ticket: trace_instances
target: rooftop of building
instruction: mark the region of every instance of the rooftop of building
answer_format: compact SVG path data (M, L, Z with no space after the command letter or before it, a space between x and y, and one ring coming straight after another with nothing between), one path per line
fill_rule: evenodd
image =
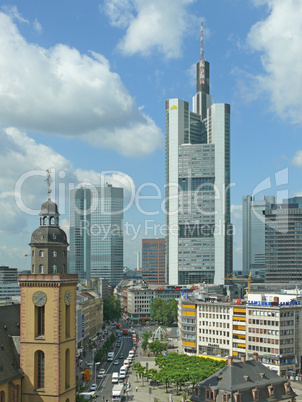
M0 327L5 329L7 333L11 336L20 336L20 303L16 303L8 302L10 303L0 304ZM0 342L1 344L1 339ZM1 363L1 358L0 361Z
M14 380L23 377L23 374L20 368L18 356L14 344L12 337L8 330L4 325L0 325L0 385Z
M252 390L257 388L260 392L260 401L281 400L287 400L291 397L295 397L296 395L291 389L289 394L285 395L285 390L284 385L287 381L278 375L258 361L258 354L254 353L254 359L246 361L244 356L242 357L242 361L235 362L232 357L228 357L228 365L203 381L199 382L196 387L199 391L201 395L191 397L191 401L204 401L206 389L210 387L213 391L217 391L218 395L215 400L218 401L222 401L224 392L231 395L237 392L241 393L241 400L247 402L255 400L253 397ZM268 388L272 385L275 389L275 398L271 399Z

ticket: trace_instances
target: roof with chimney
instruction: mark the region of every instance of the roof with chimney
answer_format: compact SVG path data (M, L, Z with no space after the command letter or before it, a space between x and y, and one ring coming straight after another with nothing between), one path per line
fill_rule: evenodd
M232 356L228 360L228 365L205 380L198 383L195 388L195 392L190 401L210 401L223 402L225 394L229 396L229 400L234 401L233 396L239 395L238 401L246 402L255 401L253 391L259 391L259 401L277 401L290 400L296 396L291 387L289 382L275 373L258 361L257 356L252 360L245 361L244 357L241 362L234 362ZM212 395L216 394L214 399L207 398L207 390L212 391ZM273 388L273 396L270 389Z

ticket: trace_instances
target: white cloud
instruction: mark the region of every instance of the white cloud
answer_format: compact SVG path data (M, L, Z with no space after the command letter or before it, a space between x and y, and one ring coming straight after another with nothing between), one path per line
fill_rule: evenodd
M187 8L196 0L176 0L172 1L166 0L152 0L148 1L142 0L105 0L105 11L112 25L121 28L127 28L126 34L120 42L118 46L121 52L126 55L132 55L139 53L145 56L150 54L154 50L164 54L167 58L176 58L181 56L184 37L192 30L192 25L196 25L200 23L200 17L190 14Z
M290 119L293 123L302 123L302 72L301 68L302 62L302 0L253 0L256 6L266 5L269 11L269 15L266 18L252 26L248 36L248 42L252 49L262 53L261 58L264 74L255 77L256 81L256 86L269 96L271 101L272 107L279 116Z
M2 9L12 20L15 20L19 22L29 24L29 21L25 19L24 18L19 12L16 6L3 6Z
M160 130L152 119L140 111L120 79L119 75L111 71L108 60L100 54L91 52L90 56L80 54L76 49L60 44L48 49L27 42L20 34L16 26L8 15L0 12L0 46L1 50L0 65L0 125L5 126L13 126L23 130L56 135L73 136L78 136L96 146L114 149L124 155L136 155L147 154L162 146L163 136Z
M295 166L302 167L302 150L298 150L300 151L297 151L292 160L292 162Z
M42 27L40 23L36 18L33 23L33 26L35 30L39 33L43 32L42 31Z
M46 199L48 186L45 182L47 169L51 168L54 181L52 186L53 192L52 197L58 202L61 215L69 210L69 189L73 188L83 182L90 183L96 185L101 184L101 179L114 185L124 188L125 198L129 199L136 186L131 177L125 174L117 172L107 172L105 177L100 173L92 170L88 171L74 168L70 161L48 147L38 143L25 134L14 128L0 129L0 143L4 145L0 149L0 169L3 173L0 177L0 232L8 232L17 234L26 230L30 217L39 213L41 204ZM68 224L63 219L64 227Z

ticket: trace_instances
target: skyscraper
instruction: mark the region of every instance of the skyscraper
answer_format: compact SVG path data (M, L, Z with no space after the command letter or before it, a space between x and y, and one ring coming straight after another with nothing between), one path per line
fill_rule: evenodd
M265 278L266 282L287 282L292 281L295 283L302 281L302 197L296 197L284 200L282 204L275 204L265 211Z
M112 287L119 283L123 275L123 189L113 187L107 183L105 186L95 187L84 187L77 189L71 190L70 197L70 241L69 272L78 274L80 279L88 279L91 277L101 277L107 279Z
M147 283L152 284L156 284L161 285L165 284L165 239L161 238L156 239L142 239L142 277Z
M253 277L265 278L265 216L264 214L266 210L270 209L271 205L275 203L275 196L264 196L262 200L253 200L251 196L244 196L242 200L242 275L248 275L251 271Z
M203 27L201 23L201 52L200 59L196 65L196 94L193 98L193 112L190 111L188 102L175 98L166 101L166 221L168 229L167 239L166 280L169 284L186 284L199 282L214 283L224 283L223 279L232 269L232 240L230 218L230 105L223 103L213 103L210 93L209 72L209 63L203 58Z

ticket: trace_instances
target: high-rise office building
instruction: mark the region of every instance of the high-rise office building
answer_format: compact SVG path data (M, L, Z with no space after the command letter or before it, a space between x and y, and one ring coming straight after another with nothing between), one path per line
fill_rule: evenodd
M193 99L193 112L191 112L188 102L175 98L166 101L166 219L168 230L167 238L166 281L170 284L187 284L200 282L220 284L224 282L224 277L232 271L232 238L230 220L230 105L223 103L213 103L210 93L209 74L209 63L203 58L203 28L201 24L201 56L196 65L196 94Z
M251 196L244 196L242 200L242 275L248 275L251 271L253 277L264 278L265 276L265 217L264 212L270 208L275 202L275 196L264 196L263 200L253 200Z
M165 247L165 239L161 238L156 239L142 239L142 277L147 283L152 284L156 284L161 285L165 284L165 254L166 256Z
M116 286L121 280L123 276L123 189L113 187L107 183L105 186L95 187L85 187L71 190L70 197L70 243L69 266L69 272L78 274L80 279L88 279L91 277L99 277L107 279L111 286Z
M302 280L302 197L295 197L287 200L284 200L282 204L273 204L270 209L265 211L265 278L266 282L287 282L292 281L296 283Z

